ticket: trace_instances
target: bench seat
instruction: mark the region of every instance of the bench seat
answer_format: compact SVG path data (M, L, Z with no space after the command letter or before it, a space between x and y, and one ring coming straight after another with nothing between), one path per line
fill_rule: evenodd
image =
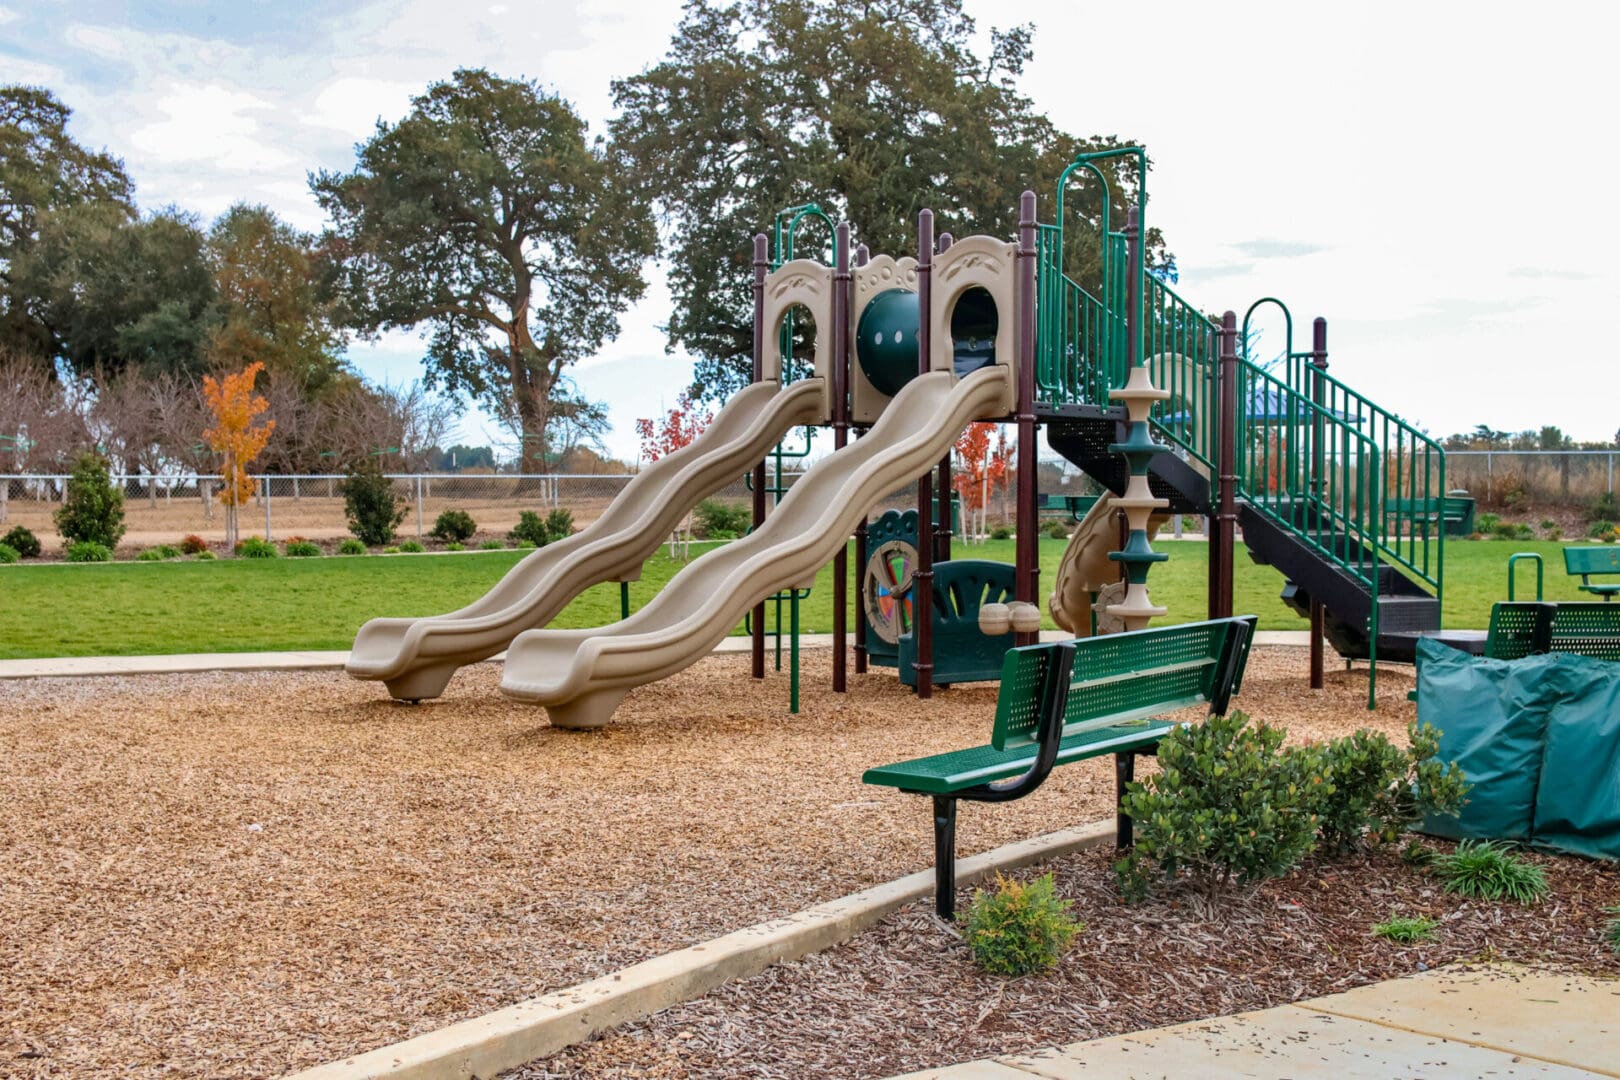
M1038 747L1029 743L1003 752L988 745L918 758L866 771L863 782L921 794L950 794L973 786L1018 777L1029 771L1036 763ZM1063 737L1054 764L1063 764L1154 745L1178 725L1167 721L1141 720L1082 731Z

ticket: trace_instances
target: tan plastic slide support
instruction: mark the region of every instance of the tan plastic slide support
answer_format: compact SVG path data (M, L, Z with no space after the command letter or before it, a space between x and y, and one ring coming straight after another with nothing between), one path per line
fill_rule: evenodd
M965 293L976 288L985 290L993 300L999 316L994 354L1016 371L1017 311L1016 246L989 236L975 235L959 241L935 257L930 313L930 368L934 371L952 371L955 346L950 327L956 305ZM1009 385L1008 394L996 411L997 418L1012 414L1016 403L1016 375Z
M867 434L813 466L792 488L758 530L698 558L676 575L652 601L625 621L597 629L576 631L536 630L518 636L508 651L500 690L509 697L546 706L553 726L589 729L606 724L631 688L673 675L710 653L755 603L786 587L806 582L842 548L869 506L881 496L930 469L971 421L995 413L1008 389L1011 369L998 365L978 370L959 382L949 372L932 372L908 382Z
M538 549L514 566L487 594L467 607L434 618L374 618L361 627L345 669L355 678L384 681L390 694L397 699L416 700L440 696L456 669L502 652L518 634L549 622L581 591L599 582L636 580L643 565L692 507L758 462L794 425L826 423L824 380L814 377L781 389L776 382L758 382L737 393L693 443L646 466L615 498L600 518L575 535Z
M1111 493L1104 493L1077 526L1060 560L1048 604L1049 611L1059 627L1079 638L1090 637L1092 594L1121 579L1121 565L1109 559L1108 554L1120 548L1117 498ZM1148 526L1150 537L1168 519L1168 515L1155 514L1150 517Z

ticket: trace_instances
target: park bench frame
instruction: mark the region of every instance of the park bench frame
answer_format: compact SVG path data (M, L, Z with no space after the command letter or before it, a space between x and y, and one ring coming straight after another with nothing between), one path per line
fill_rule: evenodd
M1509 660L1550 653L1572 654L1620 662L1620 606L1603 602L1581 601L1577 602L1499 602L1493 605L1484 656L1491 658Z
M1386 512L1398 518L1405 518L1423 526L1423 536L1431 526L1437 526L1448 536L1467 536L1474 532L1476 501L1471 495L1445 495L1413 498L1391 498L1386 500Z
M1590 579L1593 575L1620 575L1620 551L1612 546L1565 546L1563 550L1566 572L1570 576L1579 576L1582 582L1579 589L1602 597L1605 603L1613 596L1620 593L1620 582L1601 582L1594 585Z
M995 803L1020 799L1038 789L1054 767L1111 753L1115 756L1116 808L1134 777L1136 755L1154 755L1160 740L1181 725L1155 715L1207 702L1210 715L1223 714L1240 686L1258 620L1252 615L1010 649L1005 653L991 744L897 763L866 771L862 782L932 797L935 840L935 908L941 919L952 919L955 907L955 825L958 800ZM1131 846L1131 819L1116 809L1116 847Z

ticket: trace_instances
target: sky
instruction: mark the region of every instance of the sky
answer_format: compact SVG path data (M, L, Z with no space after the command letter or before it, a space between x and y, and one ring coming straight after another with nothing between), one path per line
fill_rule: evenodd
M1264 295L1283 299L1295 315L1297 348L1307 348L1311 318L1328 319L1331 372L1361 392L1438 436L1484 424L1509 431L1555 424L1577 439L1610 440L1620 426L1620 408L1601 376L1617 365L1610 337L1587 329L1620 315L1614 114L1617 92L1612 50L1620 9L1600 3L1160 3L1136 5L966 0L984 33L993 25L1033 23L1035 56L1020 86L1059 127L1079 135L1110 134L1145 143L1153 160L1147 214L1179 259L1179 293L1203 310L1245 310ZM265 204L307 231L323 224L305 179L312 170L353 168L355 144L408 111L411 97L462 66L541 81L572 101L597 132L611 113L609 82L658 62L680 15L679 0L541 0L456 4L411 0L372 3L0 0L0 82L47 86L75 111L70 133L123 159L144 209L172 204L210 219L240 200ZM669 300L661 269L651 265L648 296L625 316L621 336L573 372L584 394L610 403L612 455L635 460L634 419L661 414L690 380L691 358L665 351ZM348 356L366 376L398 384L421 377L422 341L406 333L352 346ZM473 410L462 418L457 439L476 445L506 436ZM1274 308L1256 314L1263 347L1280 347L1284 332ZM1030 187L1044 191L1056 178L1030 177Z

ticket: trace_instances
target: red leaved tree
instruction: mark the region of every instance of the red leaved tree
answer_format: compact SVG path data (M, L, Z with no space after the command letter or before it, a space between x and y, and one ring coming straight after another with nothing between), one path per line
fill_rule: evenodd
M682 392L675 406L660 421L641 419L635 420L635 428L641 440L641 456L649 462L655 461L688 445L697 438L713 419L713 412L700 412L689 390Z
M977 422L969 425L955 445L956 463L953 473L953 485L961 498L965 517L964 530L969 536L987 534L986 512L990 495L999 488L1005 496L1012 471L1014 448L998 425L984 422ZM992 449L992 432L997 436ZM978 519L976 528L972 523L976 514Z
M203 376L203 395L215 422L204 434L204 441L221 456L222 502L226 508L226 546L233 551L238 539L238 507L253 496L254 485L247 468L264 448L275 426L273 419L255 427L254 420L269 407L265 398L253 392L254 383L263 366L262 362L254 362L238 373L224 375L217 381L211 376Z

